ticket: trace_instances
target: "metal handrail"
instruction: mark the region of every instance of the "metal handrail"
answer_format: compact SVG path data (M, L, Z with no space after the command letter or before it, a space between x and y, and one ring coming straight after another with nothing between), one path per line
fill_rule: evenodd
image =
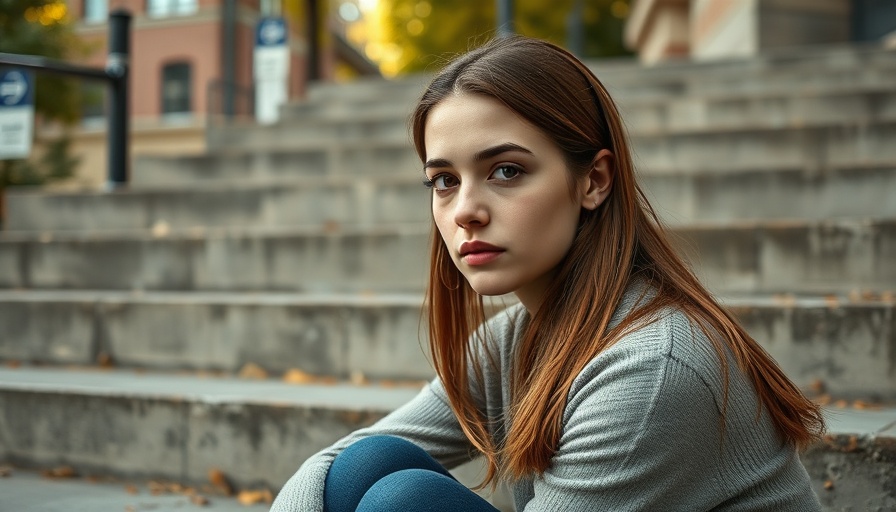
M129 142L128 138L129 124L129 105L130 30L131 14L123 9L117 9L109 14L109 44L106 68L96 68L76 65L63 61L37 56L12 54L0 52L0 66L8 66L31 69L38 71L79 77L85 79L105 81L109 86L109 119L107 129L108 163L108 173L107 188L113 190L126 186L129 175Z

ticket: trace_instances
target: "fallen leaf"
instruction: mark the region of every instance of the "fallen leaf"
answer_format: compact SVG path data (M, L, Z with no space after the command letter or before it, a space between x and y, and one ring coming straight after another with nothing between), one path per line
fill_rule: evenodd
M269 377L268 372L258 365L251 362L247 362L242 368L239 372L238 376L241 378L250 379L265 379Z
M847 400L843 399L841 399L834 402L834 406L838 408L847 408L849 404Z
M41 473L43 477L50 478L55 478L59 479L66 478L73 478L77 476L77 472L73 468L69 466L60 466L52 469L45 470Z
M106 352L100 352L97 356L97 363L100 367L107 368L111 368L114 364L113 360L111 355Z
M4 478L8 477L12 475L12 468L9 466L0 466L0 478Z
M316 378L312 375L295 368L294 368L287 371L283 376L282 381L293 384L305 384L313 382Z
M368 380L365 375L361 372L356 370L352 372L350 376L350 380L352 384L360 386L368 384Z
M5 363L8 368L15 369L20 367L21 366L21 362L17 360L9 360Z
M821 379L815 379L810 385L810 390L814 393L820 394L824 394L826 390L825 382Z
M249 505L261 503L272 503L273 499L272 493L269 490L266 489L262 490L245 490L240 492L237 497L238 502L244 505Z
M211 468L208 473L208 478L211 483L217 490L225 495L229 496L233 495L234 491L233 487L226 475L220 470L216 468Z
M195 505L201 506L205 506L209 505L209 501L206 497L196 494L198 495L193 495L190 497L190 501Z
M135 495L139 494L139 491L137 487L133 485L127 485L126 487L125 485L125 490L128 494Z

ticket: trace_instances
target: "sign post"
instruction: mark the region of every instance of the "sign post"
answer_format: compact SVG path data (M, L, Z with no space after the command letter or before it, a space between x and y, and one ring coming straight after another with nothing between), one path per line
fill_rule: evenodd
M255 110L257 122L261 124L273 124L279 120L279 107L288 100L288 88L290 53L287 41L287 26L283 17L267 17L260 20L256 29L256 42L254 52L253 72L255 84Z
M31 73L23 70L6 68L5 70L0 69L0 159L18 159L27 158L31 152L34 120L34 79Z

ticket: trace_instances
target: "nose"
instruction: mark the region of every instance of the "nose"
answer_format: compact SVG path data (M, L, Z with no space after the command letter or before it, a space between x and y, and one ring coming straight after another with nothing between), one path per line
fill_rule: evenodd
M466 229L473 227L479 227L487 225L489 221L489 214L486 201L484 199L481 192L475 186L462 183L458 191L457 199L455 203L454 218L456 224L460 227Z

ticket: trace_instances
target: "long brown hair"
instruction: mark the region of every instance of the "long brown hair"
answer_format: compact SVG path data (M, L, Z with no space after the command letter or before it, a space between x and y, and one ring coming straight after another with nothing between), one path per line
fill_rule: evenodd
M485 317L482 298L474 292L454 264L435 226L431 243L429 283L427 293L430 346L435 367L464 433L489 462L484 484L493 483L498 476L514 479L545 472L558 445L567 395L576 376L595 357L625 333L669 305L681 309L709 337L719 357L727 401L728 352L751 381L783 441L802 447L819 438L825 427L819 407L805 397L772 360L725 309L721 307L672 248L655 213L636 181L631 154L621 117L605 88L589 69L568 52L550 43L521 37L499 38L454 60L434 78L411 116L412 132L417 153L425 161L424 129L428 114L442 99L453 93L480 94L497 99L548 135L564 153L569 171L578 177L587 173L598 150L609 149L615 157L612 187L608 198L594 211L583 210L580 229L541 305L529 322L512 361L510 427L500 446L490 437L488 421L471 396L471 380L483 382L475 344L485 341L473 335ZM612 316L633 278L645 280L653 294L618 325L608 330Z

